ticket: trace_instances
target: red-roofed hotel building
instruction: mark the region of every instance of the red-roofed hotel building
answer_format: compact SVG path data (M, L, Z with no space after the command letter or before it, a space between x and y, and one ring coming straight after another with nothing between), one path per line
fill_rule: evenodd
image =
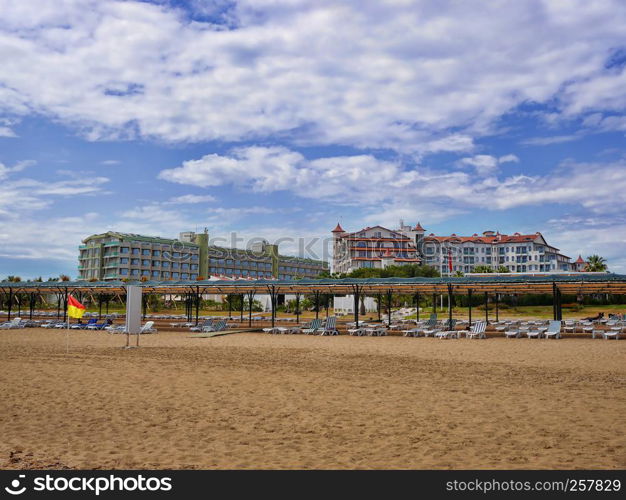
M346 232L339 223L332 231L333 239L333 272L346 273L359 268L384 268L390 265L420 263L437 267L443 275L456 272L471 273L476 266L489 266L496 270L501 266L506 267L509 272L528 273L542 273L569 272L581 270L569 257L564 255L556 248L548 244L541 233L507 235L492 231L484 231L482 235L460 236L454 234L447 236L438 236L432 233L428 234L419 223L415 226L407 226L401 220L399 229L392 230L381 226L367 227L355 232Z

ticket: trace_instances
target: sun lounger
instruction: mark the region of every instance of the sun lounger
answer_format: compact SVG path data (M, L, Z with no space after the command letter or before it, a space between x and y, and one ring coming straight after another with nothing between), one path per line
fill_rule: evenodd
M207 319L201 324L195 326L191 326L190 331L197 332L202 332L204 328L209 327L213 324L213 319Z
M541 338L541 332L538 330L528 330L526 333L527 337L530 338Z
M602 335L605 340L611 339L615 338L613 339L619 340L620 336L620 335L625 329L626 328L622 328L618 329L612 329L608 331L604 331Z
M485 335L486 325L486 321L477 321L467 333L466 331L466 338L473 339L479 338L480 339L486 339L486 333Z
M339 335L339 331L336 328L336 322L337 318L334 316L332 316L327 319L326 324L321 330L321 332L320 332L322 336L326 336Z
M203 328L201 332L219 332L224 330L228 327L225 320L220 320L215 323L214 323L209 326Z
M322 327L322 320L320 319L313 319L306 328L301 328L303 329L298 328L297 331L308 335L311 334L317 334Z
M0 324L0 329L16 329L21 328L21 318L17 317L16 317L11 320L11 321Z
M558 339L561 338L561 321L555 321L550 321L550 323L546 331L543 333L546 339L550 338L554 338Z
M435 336L434 335L438 330L436 329L437 319L436 315L432 314L430 318L424 325L424 326L421 330L421 331L426 337L431 335Z
M519 338L520 336L520 331L518 330L513 329L504 331L505 338Z

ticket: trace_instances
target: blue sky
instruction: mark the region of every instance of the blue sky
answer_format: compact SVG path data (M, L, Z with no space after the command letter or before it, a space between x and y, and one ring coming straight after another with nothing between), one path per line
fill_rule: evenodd
M17 274L25 278L76 273L77 246L86 235L112 230L167 236L207 227L212 237L226 237L234 231L242 238L304 238L320 256L323 243L339 219L347 231L378 224L395 227L400 218L439 234L471 234L486 230L539 232L571 258L597 253L607 257L611 271L626 272L626 147L626 5L620 1L499 1L315 1L284 0L146 1L80 0L15 2L0 0L0 271L0 275ZM299 253L297 241L281 242L283 253Z

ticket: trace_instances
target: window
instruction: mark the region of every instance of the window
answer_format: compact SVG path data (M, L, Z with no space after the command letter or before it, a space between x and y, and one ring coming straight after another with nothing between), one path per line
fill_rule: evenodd
M173 272L172 274L172 278L179 278L179 273L177 272Z
M188 270L189 268L189 264L187 263L183 263L181 266L182 269L184 270Z
M141 272L142 276L148 276L150 275L150 271L148 270L142 270Z
M188 273L182 273L181 276L182 279L188 279L189 276Z
M129 247L121 247L120 249L120 253L129 253Z
M138 248L133 248L132 250L132 254L135 255L139 255L140 253L140 249Z
M146 256L150 256L151 255L151 251L148 249L143 249L142 251L142 255Z
M152 266L155 267L160 267L160 261L152 261Z
M139 265L139 259L135 258L131 259L131 265Z
M168 261L164 261L163 260L161 268L162 267L163 268L169 268L170 266L170 262Z
M129 270L126 268L122 268L118 270L120 275L127 276Z
M156 271L152 271L152 276L155 277L159 277L160 273L159 271L155 270Z
M155 257L159 257L161 255L161 251L159 250L154 250L152 253L153 256Z
M167 272L162 272L162 277L165 278L169 278L170 274L170 273L166 271Z
M150 266L150 262L152 261L148 260L142 260L142 266Z
M132 269L131 271L131 275L134 276L138 276L139 274L139 270L137 269Z
M190 269L193 270L197 270L198 268L198 264L191 264Z
M196 280L198 277L198 275L196 274L191 274L190 278L193 280Z
M172 262L171 265L172 268L175 269L179 269L180 265L178 262Z
M123 257L121 258L120 259L120 263L123 264L128 264L129 260L127 257Z

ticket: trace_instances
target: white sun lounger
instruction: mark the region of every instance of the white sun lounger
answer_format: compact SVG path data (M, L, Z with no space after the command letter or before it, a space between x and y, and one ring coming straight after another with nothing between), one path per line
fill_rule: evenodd
M486 321L477 321L467 333L466 331L466 338L474 339L477 338L482 339L486 339L486 333L485 335L486 325Z

